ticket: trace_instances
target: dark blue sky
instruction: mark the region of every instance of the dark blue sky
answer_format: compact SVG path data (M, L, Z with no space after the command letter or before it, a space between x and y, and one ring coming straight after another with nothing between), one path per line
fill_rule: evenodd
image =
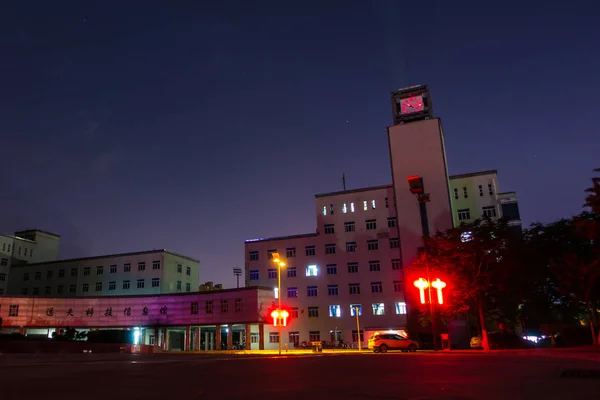
M201 259L201 279L234 284L231 267L244 267L243 240L251 238L315 231L314 193L341 190L340 175L345 171L349 188L391 183L385 127L391 123L389 92L402 86L429 83L436 115L443 119L450 174L498 168L501 191L517 190L525 223L551 220L579 213L593 167L600 167L598 127L600 47L599 7L591 1L547 2L415 1L243 1L181 2L15 2L0 14L0 151L3 170L0 188L0 231L37 227L59 233L63 238L62 257L166 248Z

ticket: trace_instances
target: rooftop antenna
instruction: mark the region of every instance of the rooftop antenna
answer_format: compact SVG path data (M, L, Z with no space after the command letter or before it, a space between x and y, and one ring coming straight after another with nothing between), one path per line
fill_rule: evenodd
M343 190L346 191L346 180L345 173L343 173L342 178Z

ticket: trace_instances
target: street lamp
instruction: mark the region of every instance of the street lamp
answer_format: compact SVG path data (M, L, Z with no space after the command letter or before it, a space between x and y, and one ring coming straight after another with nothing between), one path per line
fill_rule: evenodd
M358 343L358 347L359 353L362 349L361 336L360 332L359 315L359 306L355 307L354 308L356 316L357 329Z
M419 176L411 176L407 178L409 186L409 190L417 199L419 206L423 238L424 246L424 253L426 272L426 277L427 283L431 282L428 260L428 250L429 228L426 203L430 202L430 193L425 193L423 181L423 178ZM439 339L437 336L436 320L434 312L434 306L432 301L431 285L427 285L429 301L434 350L439 350ZM423 296L422 289L421 290L421 296Z
M285 262L281 260L279 254L276 252L271 253L272 261L276 264L277 268L278 285L277 288L278 307L278 311L282 310L281 309L281 268L284 268L286 266ZM281 329L282 324L278 322L278 352L281 356L282 348L282 327Z

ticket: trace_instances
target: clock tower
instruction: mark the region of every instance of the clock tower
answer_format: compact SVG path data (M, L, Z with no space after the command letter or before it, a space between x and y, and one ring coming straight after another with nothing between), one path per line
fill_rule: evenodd
M397 216L403 266L409 266L418 256L425 230L432 236L437 232L446 230L453 227L444 139L441 120L434 116L429 88L425 85L418 85L391 92L391 102L393 114L393 125L387 128ZM415 194L411 193L407 177L421 177L424 194L429 196L426 204L420 204Z

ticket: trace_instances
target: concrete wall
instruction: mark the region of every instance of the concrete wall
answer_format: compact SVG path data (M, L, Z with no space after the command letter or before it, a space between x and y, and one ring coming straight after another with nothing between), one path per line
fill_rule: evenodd
M437 231L442 231L452 228L453 224L448 184L448 178L443 134L440 120L436 118L392 126L388 128L391 164L395 191L396 208L399 222L401 243L404 265L410 265L418 255L418 248L422 246L422 230L418 203L414 195L409 192L407 177L416 175L423 178L426 193L430 193L431 202L427 204L428 219L430 234L434 235Z

